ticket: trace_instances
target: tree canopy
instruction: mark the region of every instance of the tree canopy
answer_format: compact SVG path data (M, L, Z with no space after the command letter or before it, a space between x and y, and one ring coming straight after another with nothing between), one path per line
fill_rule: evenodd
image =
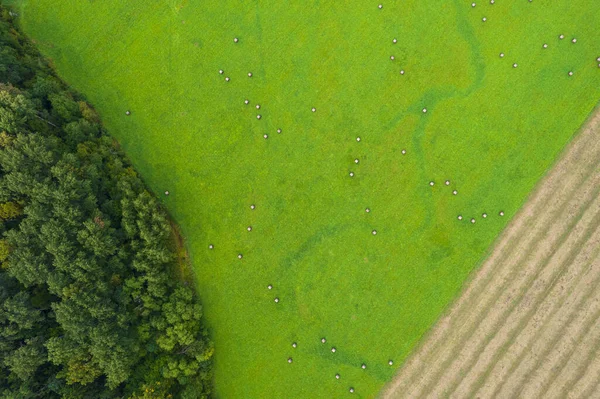
M108 136L93 108L59 79L36 49L20 32L7 8L0 8L0 398L155 398L162 397L204 398L210 396L212 344L201 322L202 310L195 292L173 274L176 259L172 229L165 211L144 184L115 141Z

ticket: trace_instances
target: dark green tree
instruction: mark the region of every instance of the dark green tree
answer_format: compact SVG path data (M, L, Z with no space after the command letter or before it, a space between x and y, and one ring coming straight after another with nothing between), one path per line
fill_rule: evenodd
M21 34L8 10L0 6L0 398L118 398L165 397L204 398L210 396L212 345L201 323L202 310L195 292L173 277L171 271L176 262L171 227L166 212L145 186L114 140L107 135L92 107L60 81L31 43Z

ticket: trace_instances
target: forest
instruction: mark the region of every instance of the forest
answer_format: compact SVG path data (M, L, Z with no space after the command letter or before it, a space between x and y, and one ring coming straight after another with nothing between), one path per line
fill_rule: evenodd
M211 395L213 345L201 320L202 310L193 283L177 273L182 266L176 234L165 210L145 185L114 139L109 136L92 106L57 77L51 66L18 28L13 11L3 6L0 10L0 398L205 398Z

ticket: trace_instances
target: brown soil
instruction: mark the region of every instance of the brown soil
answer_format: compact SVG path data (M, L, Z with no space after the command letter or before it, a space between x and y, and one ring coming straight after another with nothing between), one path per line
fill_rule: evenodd
M432 329L382 393L383 398L407 397L505 398L590 397L598 393L600 374L600 292L597 288L600 282L600 112L596 112L578 136L566 149L562 157L542 180L522 209L500 236L490 256L474 274L461 295Z
M178 225L172 220L168 220L171 228L171 249L175 254L176 257L173 270L175 278L187 284L193 284L194 278L193 271L188 251L187 250L183 236Z

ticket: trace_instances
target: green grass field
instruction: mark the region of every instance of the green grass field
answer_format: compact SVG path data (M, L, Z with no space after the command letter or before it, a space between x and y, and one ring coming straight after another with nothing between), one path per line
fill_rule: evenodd
M117 137L149 185L159 194L187 237L208 324L216 344L216 391L221 398L344 398L353 386L357 398L374 397L459 290L471 270L481 262L494 240L600 99L600 30L600 5L594 0L498 0L491 2L412 0L376 2L276 1L19 0L22 27L53 61L59 73L97 107L109 131Z

